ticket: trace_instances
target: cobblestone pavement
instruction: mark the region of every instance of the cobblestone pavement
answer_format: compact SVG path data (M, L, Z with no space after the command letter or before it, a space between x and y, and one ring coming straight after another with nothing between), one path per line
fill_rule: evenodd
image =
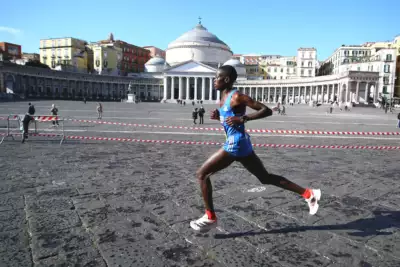
M58 142L31 136L25 144L7 139L0 147L0 266L232 266L400 266L400 204L399 165L400 151L259 148L255 149L269 171L283 175L302 185L323 189L319 213L309 217L306 203L300 197L271 186L264 187L238 163L212 177L219 227L205 234L197 234L189 228L189 221L200 216L204 212L199 190L194 174L203 161L218 148L211 146L201 146L131 143L95 141L67 141L60 147ZM326 115L326 107L313 108L299 105L287 108L287 116L275 115L267 119L248 123L247 127L254 129L300 129L334 131L396 131L396 114L384 114L382 110L367 108L355 108L350 112L338 112ZM66 135L123 137L166 140L193 140L224 141L224 135L219 132L196 131L177 129L160 129L65 122ZM172 104L142 104L104 103L104 121L191 126L191 106L182 107ZM400 145L400 136L300 136L272 134L252 134L253 143L301 144ZM96 120L95 103L89 103L54 101L59 107L61 117ZM27 106L26 102L0 104L0 116L11 113L25 113ZM52 101L34 102L38 114L48 114ZM39 132L58 132L42 122L39 126ZM206 120L206 127L217 127L219 123ZM0 122L0 133L5 133L6 120Z

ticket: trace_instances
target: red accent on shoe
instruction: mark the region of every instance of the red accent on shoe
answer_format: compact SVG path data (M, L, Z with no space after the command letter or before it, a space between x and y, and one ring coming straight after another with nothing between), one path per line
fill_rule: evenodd
M302 195L305 199L309 199L312 195L312 190L307 188Z
M208 217L208 219L212 220L216 220L216 215L214 211L206 210L206 213Z

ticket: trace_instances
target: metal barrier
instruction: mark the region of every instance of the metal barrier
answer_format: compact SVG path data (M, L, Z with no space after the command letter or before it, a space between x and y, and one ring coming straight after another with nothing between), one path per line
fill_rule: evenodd
M6 138L10 137L15 140L14 136L22 136L23 141L25 140L24 136L23 121L25 114L19 115L12 114L7 117L7 132L5 136L4 135L0 142L1 145ZM58 116L48 115L32 115L34 126L34 131L28 131L28 136L34 136L38 134L38 122L58 122L57 125L61 126L61 133L53 135L61 137L60 144L61 145L65 139L64 124L64 118ZM19 126L12 128L10 122L14 121L18 123ZM30 124L33 122L32 121L28 123ZM28 128L29 130L29 124Z

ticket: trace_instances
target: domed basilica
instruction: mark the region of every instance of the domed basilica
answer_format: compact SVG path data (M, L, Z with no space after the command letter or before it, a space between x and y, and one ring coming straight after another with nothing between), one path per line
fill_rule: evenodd
M229 46L209 31L200 22L194 28L185 33L169 44L166 53L166 59L155 57L149 60L145 65L146 74L155 77L164 79L164 95L163 100L174 101L178 99L187 101L190 100L208 102L213 102L219 99L219 92L214 91L212 86L218 67L225 64L234 66L238 73L239 79L245 78L245 69L239 60L232 59L233 54Z

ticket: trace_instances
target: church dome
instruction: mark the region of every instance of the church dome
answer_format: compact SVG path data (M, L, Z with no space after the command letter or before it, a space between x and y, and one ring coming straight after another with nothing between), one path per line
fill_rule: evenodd
M145 63L145 72L163 72L164 68L164 67L166 64L165 59L157 56L150 59L150 60Z
M171 66L191 60L201 62L210 65L216 65L221 64L231 58L232 52L229 46L214 34L210 32L200 23L189 31L185 33L169 44L166 53L166 60Z
M196 26L191 30L185 33L178 38L169 45L171 45L188 42L203 42L208 44L209 43L215 43L223 45L227 47L228 46L215 35L209 32L208 31L203 25L199 24Z
M233 67L234 67L238 75L238 77L241 77L246 76L246 70L244 65L237 59L230 59L223 64L224 65L229 65Z
M164 65L165 63L165 59L164 59L160 57L154 57L152 58L144 64L147 65Z

